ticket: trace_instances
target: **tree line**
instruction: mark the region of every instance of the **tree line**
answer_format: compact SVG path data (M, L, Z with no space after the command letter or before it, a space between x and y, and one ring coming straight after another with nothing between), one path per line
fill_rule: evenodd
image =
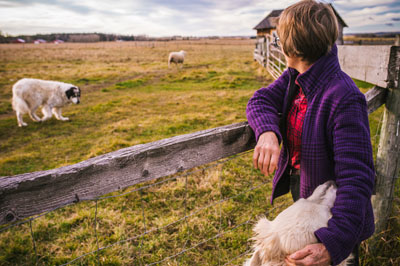
M193 37L184 37L178 36L164 37L160 38L150 37L146 35L119 35L115 34L95 33L61 33L45 34L25 35L11 36L2 34L0 30L0 43L15 43L19 39L23 39L26 43L31 43L39 39L44 40L47 42L53 42L59 40L66 42L96 42L119 41L142 41L165 40L190 39Z

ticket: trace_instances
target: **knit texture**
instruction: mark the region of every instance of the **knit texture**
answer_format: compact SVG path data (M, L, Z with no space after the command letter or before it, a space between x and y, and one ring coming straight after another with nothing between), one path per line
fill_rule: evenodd
M338 186L336 202L331 210L333 215L326 228L321 228L315 232L316 237L325 245L330 254L333 265L337 265L351 254L354 246L372 235L374 231L374 220L371 202L371 196L374 184L374 169L366 100L350 77L341 71L337 55L337 48L335 44L329 53L318 60L305 72L300 75L295 69L289 68L275 81L267 87L259 89L249 101L247 108L247 115L248 121L255 133L257 141L261 134L267 131L275 132L279 140L283 142L277 170L274 175L271 202L277 197L289 192L289 186L288 177L285 173L289 158L287 144L280 131L279 126L280 114L286 110L288 89L295 76L307 99L307 109L303 123L301 141L301 166L300 197L308 198L317 186L329 180L334 180Z

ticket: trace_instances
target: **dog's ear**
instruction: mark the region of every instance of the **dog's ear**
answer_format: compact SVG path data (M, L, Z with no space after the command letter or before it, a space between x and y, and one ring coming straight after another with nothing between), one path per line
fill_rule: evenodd
M330 180L318 186L314 191L311 196L308 197L307 200L318 204L328 205L332 207L334 201L336 197L336 185L334 181Z
M71 88L65 91L65 93L68 99L69 99L76 94L74 92L75 87L71 87Z

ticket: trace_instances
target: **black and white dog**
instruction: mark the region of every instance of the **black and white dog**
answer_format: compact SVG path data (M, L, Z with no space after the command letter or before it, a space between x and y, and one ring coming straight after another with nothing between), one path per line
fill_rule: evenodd
M71 84L55 81L49 81L37 79L32 79L24 78L15 83L12 89L13 93L12 104L13 108L16 112L18 126L27 126L27 123L23 122L22 116L27 113L28 113L32 120L39 122L47 120L51 118L53 113L55 115L56 119L65 121L70 119L61 115L61 108L70 103L79 104L81 91L80 88ZM42 112L44 116L40 119L36 114L36 110L41 106L42 108Z

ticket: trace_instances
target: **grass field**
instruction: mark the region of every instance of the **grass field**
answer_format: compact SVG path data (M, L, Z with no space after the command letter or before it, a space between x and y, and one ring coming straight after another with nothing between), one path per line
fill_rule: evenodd
M71 164L121 148L246 120L244 107L255 90L272 82L272 78L252 60L253 40L203 40L201 41L96 43L88 44L0 45L0 176L50 169ZM250 218L269 210L270 177L265 177L251 167L251 153L247 153L225 163L171 180L125 196L81 203L52 212L33 221L32 226L37 256L34 250L29 223L0 232L0 265L60 265L100 247L110 247L76 261L71 265L95 265L99 259L101 265L143 265L159 261L196 245L222 231L233 229L221 237L209 241L164 262L159 265L223 265L233 258L232 264L239 265L244 257L233 259L248 250L251 224L236 227ZM25 117L28 127L18 128L11 106L11 87L19 78L28 77L64 81L80 86L82 90L81 105L67 106L62 113L72 121L63 122L52 119L43 123L36 123ZM368 249L368 243L363 245L362 258L364 265L395 265L400 263L399 204L397 199L389 230L383 233L379 248L372 250ZM168 51L186 50L188 54L183 69L167 68ZM370 116L371 132L375 150L379 135L379 122L382 116L382 108ZM113 243L126 240L171 223L192 212L197 213L176 224L118 244ZM223 198L231 198L221 204L201 209ZM282 197L275 204L290 204L288 197ZM365 92L371 85L356 81ZM261 186L247 193L239 194L245 189ZM278 209L269 215L274 217Z
M393 37L364 37L353 35L346 35L342 37L345 43L345 44L364 45L394 45L395 43L395 38Z

